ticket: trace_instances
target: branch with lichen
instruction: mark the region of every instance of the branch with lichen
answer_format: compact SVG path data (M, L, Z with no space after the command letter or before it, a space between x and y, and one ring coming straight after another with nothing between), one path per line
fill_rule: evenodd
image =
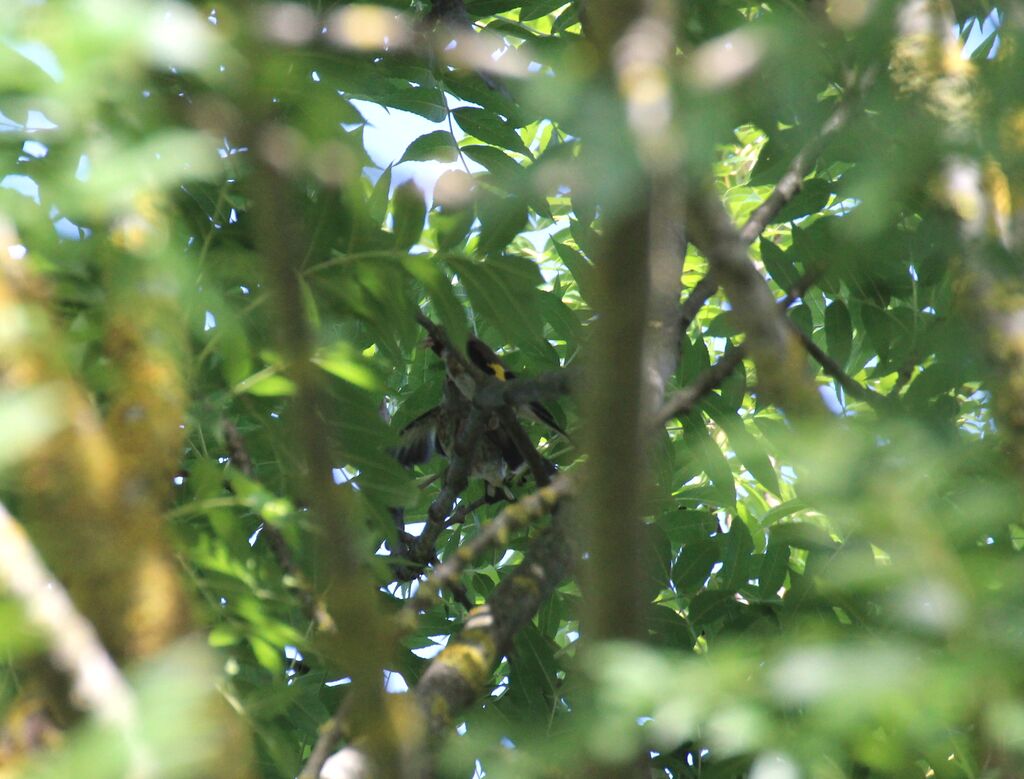
M26 617L44 636L52 662L57 669L69 677L71 684L71 701L76 707L123 732L131 746L136 770L144 771L151 758L142 748L138 727L138 704L135 694L101 641L92 623L77 610L66 590L50 573L22 527L0 502L0 585L22 602Z

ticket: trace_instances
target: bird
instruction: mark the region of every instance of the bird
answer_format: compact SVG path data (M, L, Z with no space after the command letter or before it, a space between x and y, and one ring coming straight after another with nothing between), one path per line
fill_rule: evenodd
M507 381L517 378L517 374L508 369L499 355L487 344L476 336L470 336L467 341L466 352L471 362L478 368L501 381ZM569 435L565 430L555 419L549 409L539 402L533 401L518 409L519 413L554 430L569 441Z
M408 467L426 462L436 453L446 457L450 456L469 416L477 384L461 358L447 352L450 347L448 341L429 337L424 342L443 362L446 370L442 402L416 417L399 431L399 446L392 452L401 465ZM470 477L485 481L485 497L490 501L512 498L505 483L523 466L525 458L495 412L485 422L485 428L470 466ZM516 379L516 374L507 368L499 355L477 336L470 336L466 344L466 356L477 369L501 381ZM569 439L568 435L546 407L538 402L532 402L515 409L521 414L554 430ZM553 472L556 467L545 461Z
M406 467L425 463L436 453L447 458L454 452L455 444L469 418L471 403L451 378L446 377L442 402L412 420L399 431L399 444L393 453L398 462ZM508 434L501 426L497 416L492 414L485 422L485 427L470 465L470 477L485 481L485 496L489 502L510 498L510 494L505 485L507 478L522 465L524 458Z

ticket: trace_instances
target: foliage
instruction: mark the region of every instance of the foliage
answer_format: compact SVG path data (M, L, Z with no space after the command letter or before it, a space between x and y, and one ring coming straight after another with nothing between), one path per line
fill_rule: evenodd
M442 776L545 777L592 771L680 777L1011 777L1024 754L1022 447L1021 233L1021 20L1005 13L968 60L941 50L953 20L965 40L992 10L984 2L926 3L939 39L923 65L901 20L922 3L629 3L517 0L182 4L14 0L0 24L0 399L2 496L136 688L140 739L158 754L158 775L297 776L326 722L350 716L367 668L385 671L391 693L416 686L489 598L497 620L523 621L467 707L452 706L450 736L423 749L418 726L394 715L392 739ZM506 515L474 477L458 497L462 521L441 525L426 557L415 541L446 483L446 456L406 469L393 456L402 428L441 402L447 373L416 316L424 313L460 348L474 332L521 378L564 377L574 391L536 390L571 438L524 418L530 438L577 493L512 525L411 616L408 604L425 577ZM25 735L37 700L55 705L42 668L53 642L14 597L1 601L0 776L121 775L130 756L104 717L54 716L68 738L46 749ZM649 333L624 345L645 356L665 348L666 385L625 431L593 411L601 328L628 293L608 284L609 267L647 279L646 255L679 248L669 318L689 326L667 347ZM785 309L764 317L715 257L721 242L691 200L713 190L736 225L753 224L748 264ZM543 556L550 593L533 613L501 613L495 594L564 522L574 569ZM641 490L635 514L620 516L622 567L594 564L587 496ZM598 631L597 580L639 599L640 634ZM646 418L701 382L724 359L737 363L646 438ZM617 439L645 453L602 487L584 477L595 456L618 457ZM422 119L431 125L407 146L369 153L397 127ZM754 319L788 334L788 345L771 354ZM373 708L347 735L384 730L385 712ZM529 471L505 485L517 499L538 491ZM222 743L211 743L212 716L231 723ZM645 238L618 227L639 212ZM704 302L693 291L711 273L716 281Z

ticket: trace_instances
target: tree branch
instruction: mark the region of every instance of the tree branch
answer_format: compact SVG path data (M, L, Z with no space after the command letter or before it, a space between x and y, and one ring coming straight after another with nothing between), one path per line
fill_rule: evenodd
M654 416L654 428L659 428L673 418L684 416L692 412L701 398L724 381L748 354L745 345L741 344L726 354L715 364L698 376L686 387L673 394L661 407ZM784 311L803 295L813 282L817 275L813 270L803 276L777 305L780 311Z
M691 193L688 204L689 219L694 242L708 259L713 271L720 280L730 300L737 320L747 337L747 344L758 370L758 379L767 397L779 405L797 413L819 413L823 410L821 399L806 374L803 355L765 280L748 257L747 242L742 239L717 195L706 185Z
M441 490L428 509L426 526L420 536L411 544L410 555L415 562L425 564L434 558L437 539L446 526L446 522L458 497L468 484L471 468L485 430L486 413L466 403L468 415L455 440L453 451L449 453L449 462L445 473Z
M853 86L846 92L833 112L826 120L817 134L800 149L767 198L755 208L739 231L739 238L750 245L756 240L781 210L802 188L804 179L812 169L816 159L827 144L851 119L855 105L874 81L876 70L870 69L854 81ZM682 306L680 314L681 330L685 332L703 306L718 288L719 283L712 268L695 286Z
M825 373L833 377L850 396L868 403L877 409L891 408L892 402L890 398L875 392L852 379L830 356L815 343L811 337L793 323L790 324L809 354L820 364Z
M829 140L845 126L853 115L854 106L874 81L876 70L871 67L858 77L854 78L833 112L825 121L819 131L797 153L769 196L752 212L739 232L740 239L747 243L753 243L777 214L802 188L804 179L811 171L817 158Z
M66 590L50 573L18 521L0 504L0 584L22 602L26 616L45 635L53 665L70 677L72 702L81 709L123 732L130 747L135 775L148 776L154 756L147 753L138 730L138 704L133 690L100 640L92 623L77 610Z

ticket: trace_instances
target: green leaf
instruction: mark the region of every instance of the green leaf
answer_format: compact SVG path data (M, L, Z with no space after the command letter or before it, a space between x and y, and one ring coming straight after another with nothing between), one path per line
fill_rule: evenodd
M374 363L366 358L348 341L339 340L331 345L318 351L312 361L329 373L360 388L373 392L384 392L384 383L375 370Z
M688 338L683 338L682 347L682 353L677 371L677 380L681 386L685 386L710 367L710 356L708 352L707 345L699 334L692 343Z
M499 149L492 146L478 145L469 145L461 147L461 151L467 156L484 167L498 179L504 187L513 192L521 191L524 185L526 170L511 157Z
M557 647L550 639L543 636L533 624L529 624L517 633L513 641L514 651L508 654L510 671L509 695L511 700L520 710L521 715L527 717L544 717L550 710L556 693L558 664L555 658Z
M643 536L641 542L641 551L644 561L643 569L645 573L644 592L645 600L653 601L662 590L668 588L672 563L672 546L668 536L656 523L643 524Z
M692 648L696 642L697 636L687 619L676 611L663 605L651 604L648 609L646 622L654 644L671 648L686 650Z
M876 349L881 360L887 360L892 344L894 322L888 313L872 305L861 305L861 318L869 339Z
M477 253L482 255L503 250L524 228L528 219L528 208L526 202L520 197L513 195L503 197L491 194L483 194L478 203L477 213L481 222L481 230Z
M808 506L805 501L798 499L793 499L774 507L770 510L761 518L760 523L763 527L770 527L776 524L780 520L793 514L806 510Z
M816 525L804 522L774 524L769 532L769 540L774 538L776 542L811 551L832 551L838 546L825 530Z
M466 0L465 5L466 11L476 17L489 16L512 10L520 6L521 0Z
M963 364L940 360L929 366L916 376L904 396L907 402L916 405L922 405L936 396L948 393L964 380Z
M392 166L388 165L378 179L373 188L372 193L367 204L367 212L370 223L375 228L379 228L385 219L389 200L392 177Z
M451 114L462 129L474 137L485 142L532 158L532 154L512 125L494 113L480 108L468 107L460 107L452 110Z
M253 530L251 523L243 523L238 512L228 508L216 507L204 511L214 533L220 538L236 553L247 548L247 537ZM201 501L224 496L225 492L223 484L225 475L225 467L211 458L199 458L189 465L189 482L197 500Z
M672 569L672 580L677 590L684 595L694 593L703 587L709 577L712 567L720 560L720 552L717 538L705 538L686 545Z
M685 546L689 544L696 543L709 539L712 533L717 531L718 525L714 515L707 511L675 510L659 517L659 523L663 528L674 544Z
M825 316L825 334L828 353L841 367L845 369L851 353L853 341L853 334L852 323L849 311L844 303L840 300L835 300L826 307Z
M781 290L788 291L794 287L802 276L793 263L792 257L770 240L763 237L760 240L760 249L762 261L771 278Z
M409 87L400 89L389 88L385 99L376 96L368 98L389 108L395 108L417 114L435 123L443 121L447 115L447 108L443 94L438 88L425 88Z
M581 296L586 301L593 302L594 287L595 283L593 265L579 252L566 244L556 241L554 245L559 257L569 270L575 280Z
M393 200L393 210L395 247L400 250L408 250L418 242L423 231L426 217L426 205L423 192L411 179L398 187L395 192Z
M712 393L704 399L703 406L712 417L726 432L730 444L741 462L760 483L776 495L781 494L777 473L760 441L751 434L741 417L731 408L725 405L723 401Z
M696 630L704 630L719 621L727 619L738 611L739 605L731 592L716 590L708 590L698 594L693 600L688 611L688 618Z
M759 573L758 589L761 596L765 598L774 597L783 585L789 568L790 547L784 540L777 538L774 533L770 533L768 542Z
M716 442L709 436L701 414L693 414L682 420L684 432L683 438L686 449L705 472L715 489L716 494L723 505L734 505L736 498L736 488L734 475L729 462Z
M449 131L438 130L419 137L408 146L399 162L435 160L443 162L454 162L458 156L458 145Z
M534 120L524 114L524 109L502 90L495 89L477 74L460 69L444 74L443 82L448 92L468 102L473 103L504 117L515 127L522 127Z
M529 260L510 255L488 257L483 263L453 256L446 259L458 276L469 296L476 314L485 318L502 336L506 342L523 348L531 341L538 345L548 346L543 337L543 322L536 303L540 292L537 288L542 280L536 265Z
M426 287L431 296L432 302L446 330L455 343L465 343L468 332L464 307L455 296L450 279L441 269L439 262L434 256L422 255L411 255L403 259L403 265L409 273Z
M810 308L802 303L788 310L787 315L802 332L809 336L813 334L813 317Z
M296 388L294 383L288 378L277 373L275 368L262 370L236 384L233 390L235 394L245 393L260 397L281 397L293 395Z
M738 517L734 517L730 528L730 532L723 537L721 545L722 569L717 575L725 590L736 591L747 582L753 548L753 540L749 530L744 522Z
M826 206L831 195L832 185L828 182L821 179L811 179L804 182L800 191L775 216L772 220L772 224L791 221L810 214L816 213Z

